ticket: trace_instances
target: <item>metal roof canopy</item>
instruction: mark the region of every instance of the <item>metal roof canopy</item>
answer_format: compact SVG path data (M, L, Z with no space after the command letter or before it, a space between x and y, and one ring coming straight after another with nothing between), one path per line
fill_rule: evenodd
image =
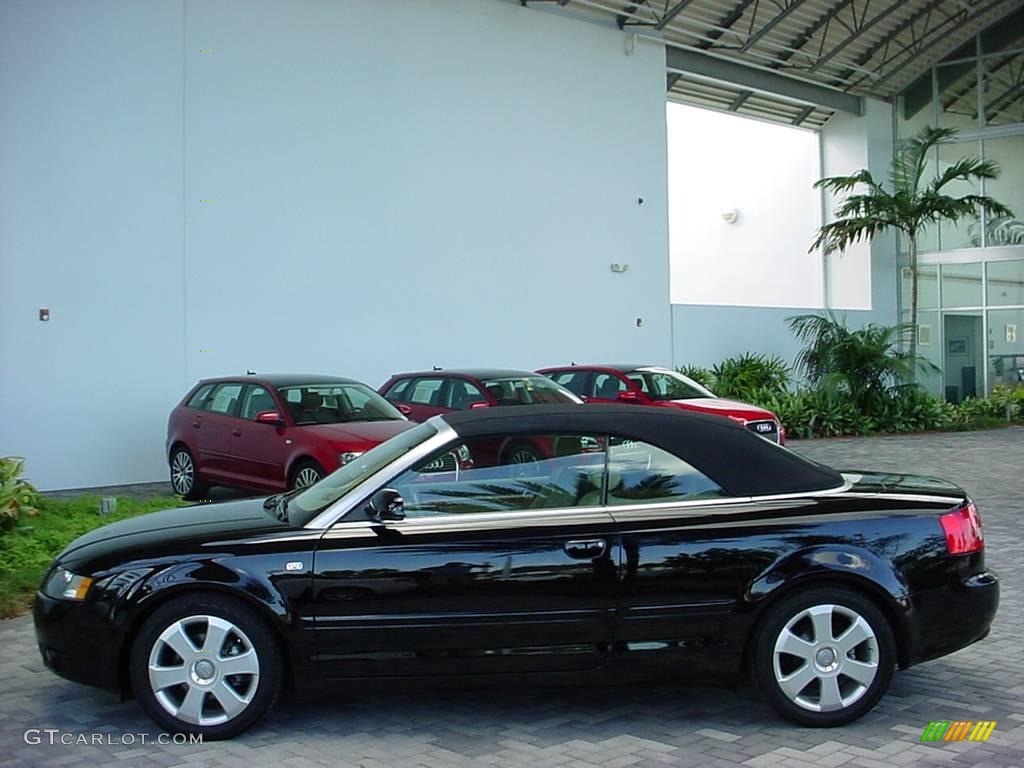
M861 98L867 95L889 101L933 66L970 41L978 33L1024 8L1024 0L632 0L520 0L522 5L545 3L562 7L558 10L662 38L667 46L667 92L670 100L811 128L821 128L836 111L861 113ZM967 90L961 98L968 102L975 94Z

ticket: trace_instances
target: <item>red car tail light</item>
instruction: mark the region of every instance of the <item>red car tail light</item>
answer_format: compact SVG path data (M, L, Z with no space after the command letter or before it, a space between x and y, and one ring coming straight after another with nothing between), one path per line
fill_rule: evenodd
M967 554L979 551L984 548L984 541L980 516L974 502L968 502L954 510L939 517L945 536L948 549L951 555Z

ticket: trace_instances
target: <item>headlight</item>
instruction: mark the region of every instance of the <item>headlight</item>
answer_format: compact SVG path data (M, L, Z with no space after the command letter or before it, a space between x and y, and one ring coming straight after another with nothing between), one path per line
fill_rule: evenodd
M343 452L338 455L339 463L342 466L348 463L361 456L365 452L359 451L354 451L352 452Z
M58 565L47 579L42 588L42 592L48 596L55 598L81 601L85 599L87 593L93 582L92 578L75 574Z

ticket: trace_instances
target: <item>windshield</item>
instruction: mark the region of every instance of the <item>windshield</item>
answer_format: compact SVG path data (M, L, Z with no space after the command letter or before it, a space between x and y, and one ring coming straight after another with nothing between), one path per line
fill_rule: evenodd
M640 387L652 400L657 401L703 398L714 398L714 394L693 380L677 372L668 370L641 369L627 373L626 376Z
M488 392L495 397L498 405L507 405L583 403L576 395L547 377L538 376L517 377L486 379L483 383Z
M384 442L344 465L291 500L288 505L289 522L302 527L323 510L368 478L436 434L437 429L428 423L423 423Z
M401 420L405 418L393 405L367 386L359 383L345 383L315 384L279 387L278 391L297 425L330 424L356 422Z

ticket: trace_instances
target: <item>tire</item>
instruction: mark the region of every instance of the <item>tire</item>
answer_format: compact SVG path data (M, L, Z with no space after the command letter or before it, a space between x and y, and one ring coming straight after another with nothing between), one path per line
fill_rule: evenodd
M535 447L528 443L519 442L509 445L504 449L502 463L505 464L530 464L538 462L544 459L543 454Z
M143 709L156 724L167 732L199 734L210 740L230 738L248 729L270 709L278 696L282 679L282 659L272 631L250 607L230 599L209 595L177 598L160 607L144 622L131 648L129 670L132 688ZM220 644L210 634L210 627L216 628ZM226 669L239 669L237 673L227 674Z
M200 479L192 454L186 447L179 445L173 449L169 460L170 478L173 491L178 495L187 500L197 500L203 498L209 490L209 486Z
M309 459L304 459L296 464L292 471L289 483L289 489L297 489L301 487L307 487L323 478L326 474L322 466L316 461Z
M823 588L819 587L795 594L772 607L757 631L753 654L754 674L759 688L771 707L786 720L813 727L835 727L854 721L872 709L888 689L896 664L895 641L892 629L882 611L870 600L858 593L841 587Z

